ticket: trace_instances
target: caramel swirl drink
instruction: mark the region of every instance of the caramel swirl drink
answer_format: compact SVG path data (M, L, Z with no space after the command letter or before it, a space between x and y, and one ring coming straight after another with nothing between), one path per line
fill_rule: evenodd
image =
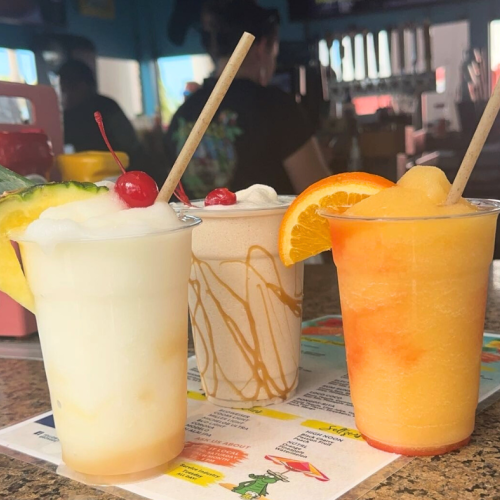
M187 402L186 396L187 322L187 294L191 254L191 229L199 220L193 218L180 221L167 203L158 203L146 208L126 209L114 193L108 192L87 200L70 203L46 210L18 236L27 280L33 297L57 434L60 440L65 464L75 471L85 474L90 481L100 483L127 481L151 475L183 450Z
M294 395L298 381L302 307L303 264L287 268L279 261L277 244L279 226L284 213L292 198L279 196L269 187L256 185L237 193L237 204L187 210L203 219L203 223L193 233L193 257L189 290L189 305L198 366L204 390L209 401L226 407L249 407L280 402Z
M442 206L451 187L442 171L431 167L414 167L399 181L398 186L385 189L354 205L343 214L329 215L334 259L338 272L350 384L357 426L370 445L389 451L410 455L434 455L455 449L467 443L473 430L478 397L483 329L489 270L493 252L496 223L500 203L485 200L463 201L451 206Z

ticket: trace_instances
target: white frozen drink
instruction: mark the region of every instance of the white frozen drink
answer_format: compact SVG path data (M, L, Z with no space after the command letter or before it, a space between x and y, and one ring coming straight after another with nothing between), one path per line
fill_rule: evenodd
M175 458L183 450L186 413L187 293L191 253L191 229L200 221L193 218L180 221L167 203L158 203L146 208L125 209L116 195L110 192L91 199L48 209L19 238L26 275L34 296L37 320L57 432L62 446L64 462L75 471L94 476L93 482L114 482L141 477L145 471L157 468Z

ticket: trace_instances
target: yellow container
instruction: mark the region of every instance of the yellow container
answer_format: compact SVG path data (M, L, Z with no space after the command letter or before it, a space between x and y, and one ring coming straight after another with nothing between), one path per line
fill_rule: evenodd
M65 154L57 156L57 165L62 176L62 181L98 182L108 178L121 175L121 170L109 152L93 151L85 151L73 154ZM123 152L115 152L126 169L129 164L129 159L127 154Z

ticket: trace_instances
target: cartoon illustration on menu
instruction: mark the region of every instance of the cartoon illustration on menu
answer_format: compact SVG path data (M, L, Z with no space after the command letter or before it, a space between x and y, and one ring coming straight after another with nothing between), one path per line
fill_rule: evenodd
M306 323L303 329L303 335L327 335L339 337L343 337L343 328L342 319L339 317L330 317L319 318L315 320L307 322Z
M482 358L482 363L496 363L500 361L500 340L493 340L487 344L483 347Z
M252 481L245 481L240 483L230 490L240 494L240 498L247 500L252 500L267 497L267 489L268 485L278 482L278 481L289 482L289 479L282 474L269 470L264 475L248 474Z
M220 483L220 486L226 488L235 493L239 494L241 499L246 500L269 500L268 493L268 486L281 481L286 483L290 482L290 478L284 475L290 472L297 472L321 481L329 481L329 478L321 472L313 465L308 462L288 458L266 455L265 459L272 461L275 465L281 465L285 467L286 471L282 473L269 470L264 474L249 474L250 481L243 481L236 485L225 483Z

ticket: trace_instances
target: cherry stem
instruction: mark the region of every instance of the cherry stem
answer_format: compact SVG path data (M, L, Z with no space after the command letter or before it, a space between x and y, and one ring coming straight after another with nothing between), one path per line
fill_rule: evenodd
M185 192L181 182L179 180L179 182L173 194L179 201L190 207L192 207L195 205L192 205L188 197Z
M97 111L93 114L96 121L100 131L105 143L109 150L115 161L119 166L123 174L127 173L124 167L122 163L114 151L110 144L105 131L102 116L100 112Z

